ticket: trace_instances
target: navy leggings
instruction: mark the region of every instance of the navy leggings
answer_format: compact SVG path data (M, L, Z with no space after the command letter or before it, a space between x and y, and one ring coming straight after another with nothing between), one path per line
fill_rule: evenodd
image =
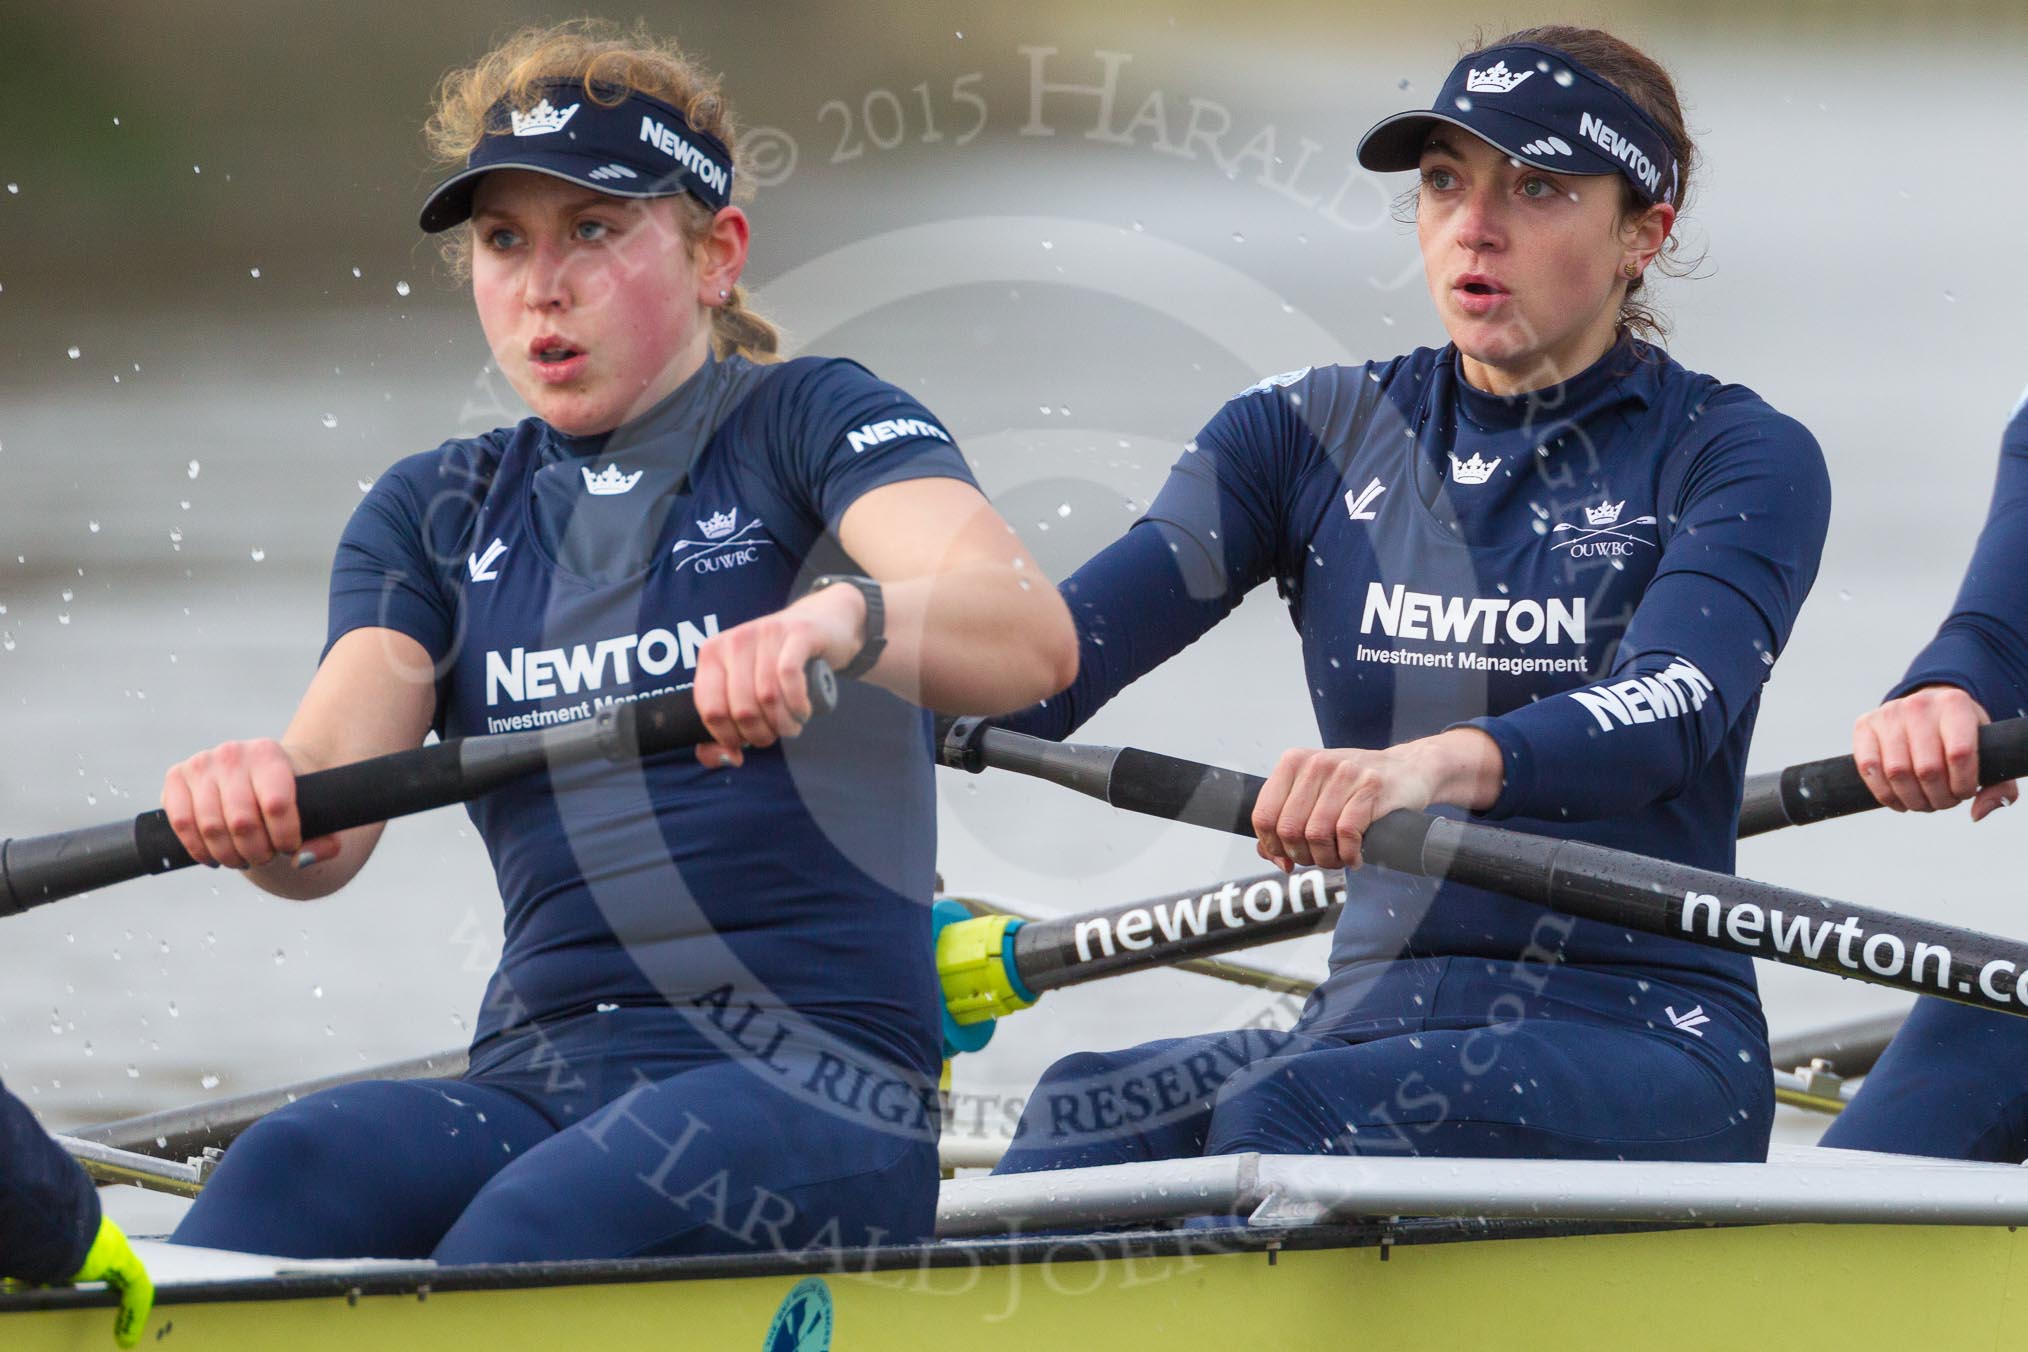
M863 1057L826 1061L821 1054L778 1073L749 1061L717 1060L651 1079L638 1063L566 1058L571 1083L555 1084L559 1060L494 1068L465 1079L356 1083L307 1097L262 1119L236 1142L173 1236L178 1243L294 1257L429 1257L448 1264L794 1250L919 1241L932 1232L938 1179L934 1090Z
M2028 1160L2028 1020L1926 997L1918 1003L1848 1107L1833 1122L1820 1143L1840 1148L2008 1163Z
M1764 1159L1774 1106L1764 1033L1756 1011L1649 978L1560 968L1546 981L1518 984L1494 966L1466 958L1389 963L1384 974L1358 977L1359 990L1334 976L1291 1031L1252 1029L1152 1043L1122 1052L1073 1054L1051 1066L1029 1101L1001 1173L1238 1152L1738 1161Z

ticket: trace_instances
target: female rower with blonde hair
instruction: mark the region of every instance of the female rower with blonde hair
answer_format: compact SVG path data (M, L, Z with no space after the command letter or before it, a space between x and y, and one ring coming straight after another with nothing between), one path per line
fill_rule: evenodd
M1358 866L1367 825L1396 808L1479 814L1509 826L1729 871L1747 747L1763 686L1815 575L1830 504L1823 458L1809 433L1746 389L1688 371L1656 346L1645 281L1667 257L1695 164L1672 79L1653 59L1609 33L1559 26L1514 33L1459 59L1432 107L1384 119L1360 143L1365 168L1420 173L1413 212L1427 283L1449 345L1355 366L1308 369L1265 380L1228 402L1185 450L1144 518L1063 584L1081 633L1083 667L1072 689L1010 725L1060 738L1272 579L1298 628L1323 745L1283 754L1252 817L1262 855L1282 865ZM1773 1106L1765 1031L1749 960L1540 909L1471 887L1366 869L1350 876L1327 976L1290 1033L1251 1030L1066 1058L1037 1087L1003 1172L1241 1151L1745 1160L1764 1153Z
M303 841L294 776L444 737L570 723L609 703L690 685L714 745L625 768L560 768L472 804L506 906L504 949L459 1080L350 1084L271 1114L235 1144L178 1231L178 1242L301 1256L431 1256L446 1262L583 1258L910 1241L928 1236L934 1209L939 999L929 941L934 819L927 713L1010 710L1057 691L1074 674L1075 640L1064 606L977 488L945 429L918 402L846 360L776 360L774 331L747 308L740 283L749 245L731 117L719 85L672 42L585 22L522 32L444 83L429 136L454 169L422 206L421 227L450 236L495 362L535 416L398 462L360 503L338 547L323 662L282 739L224 744L170 770L163 802L188 851L286 898L321 897L351 880L374 848L379 827ZM836 715L812 723L804 663L820 656L847 676Z

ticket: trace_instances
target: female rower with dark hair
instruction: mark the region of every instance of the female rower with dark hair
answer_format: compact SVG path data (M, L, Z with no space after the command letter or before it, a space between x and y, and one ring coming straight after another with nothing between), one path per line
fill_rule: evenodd
M916 400L843 359L775 360L773 331L745 305L749 220L733 200L736 138L719 85L672 43L587 22L525 32L444 82L430 136L454 170L425 202L422 229L448 231L495 362L535 417L401 461L376 481L344 532L332 577L328 648L282 740L226 744L173 767L163 788L167 815L195 860L238 868L281 897L318 898L349 882L373 850L379 827L303 841L294 776L445 737L550 725L689 683L715 745L626 767L570 767L493 792L470 807L505 900L505 944L461 1079L351 1085L308 1097L264 1119L233 1146L175 1235L180 1242L293 1256L429 1256L452 1263L856 1245L927 1238L934 1215L940 1010L929 919L935 823L928 707L1005 712L1059 690L1074 674L1075 636L1063 603L977 488L948 434ZM804 664L820 656L846 676L837 714L811 725Z
M1654 329L1644 278L1665 259L1692 179L1693 153L1670 78L1654 61L1608 33L1559 26L1518 32L1459 60L1431 109L1386 118L1361 141L1360 162L1373 171L1419 170L1414 216L1429 288L1451 345L1360 366L1304 370L1264 381L1226 404L1182 454L1145 518L1062 585L1082 635L1082 670L1071 690L1009 725L1062 738L1137 677L1181 650L1269 579L1290 605L1325 747L1283 754L1253 814L1261 854L1281 865L1357 866L1367 824L1395 808L1477 813L1517 830L1584 840L1729 870L1746 752L1761 690L1814 577L1830 504L1823 458L1809 432L1746 389L1688 371L1636 334ZM1240 1151L1744 1159L1763 1156L1773 1107L1765 1030L1749 960L1540 909L1472 888L1368 869L1352 876L1326 978L1290 1033L1230 1033L1063 1059L1038 1086L1002 1172Z
M1856 720L1853 758L1877 800L1898 811L1936 812L1971 798L1975 822L2018 799L2016 781L1978 787L1978 729L1993 719L2028 715L2028 482L2028 392L2024 392L2005 431L1990 511L1950 614L1883 704ZM2018 1018L1928 998L1920 1000L1852 1101L1821 1138L1827 1146L2010 1163L2028 1161L2028 1028Z

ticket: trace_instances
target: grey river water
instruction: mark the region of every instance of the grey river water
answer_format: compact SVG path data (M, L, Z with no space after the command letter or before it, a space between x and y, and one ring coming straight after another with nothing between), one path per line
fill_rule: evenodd
M1312 44L1248 30L1192 38L1148 10L999 22L948 40L932 19L911 20L908 62L855 78L809 51L747 114L778 135L755 212L758 304L786 322L799 349L850 354L923 397L958 433L987 488L1058 577L1134 519L1182 443L1222 400L1266 373L1437 342L1410 233L1386 212L1396 184L1346 172L1359 129L1434 87L1461 32L1384 31L1362 44L1335 30ZM458 296L421 246L282 238L163 299L128 308L117 280L145 263L149 222L130 221L136 256L105 258L91 285L25 287L0 259L0 832L21 836L151 808L166 764L217 739L279 732L316 661L331 544L363 487L394 458L519 416ZM1722 26L1660 18L1648 29L1683 83L1710 167L1689 233L1707 256L1694 279L1662 283L1680 360L1754 387L1817 432L1834 469L1836 516L1817 589L1764 700L1754 760L1762 768L1833 753L1945 611L1984 510L2000 428L2027 378L2017 225L2028 213L2016 128L2028 121L2019 18L1937 34L1898 18L1859 35L1730 11ZM318 905L276 902L226 874L192 870L46 908L0 925L0 1074L54 1125L79 1125L460 1044L499 941L499 908L483 853L460 812L397 823L355 887ZM950 884L1055 913L1259 871L1245 843L1121 816L1030 781L944 778L941 866ZM1742 874L2006 933L2028 933L2022 824L2006 814L1974 830L1965 819L1861 819L1747 844ZM1258 594L1212 635L1101 713L1087 735L1265 771L1280 748L1314 739L1294 636L1273 595ZM1012 1098L1061 1052L1274 1017L1257 993L1165 973L1057 994L958 1067L961 1091ZM1763 965L1769 1023L1781 1033L1893 1006L1898 996ZM0 201L11 239L62 231L30 179ZM1321 940L1263 953L1291 971L1322 972ZM1101 124L1100 96L1043 87L1102 84L1112 68L1118 105ZM1158 90L1168 124L1123 131ZM1807 1140L1818 1124L1784 1112L1782 1135ZM738 90L741 52L720 54Z

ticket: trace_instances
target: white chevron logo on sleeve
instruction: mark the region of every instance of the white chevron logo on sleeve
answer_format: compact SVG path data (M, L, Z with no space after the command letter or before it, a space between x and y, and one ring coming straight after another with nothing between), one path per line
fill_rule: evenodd
M1705 1015L1700 1004L1695 1006L1689 1011L1679 1016L1672 1006L1665 1006L1665 1011L1673 1026L1680 1030L1702 1038L1704 1034L1700 1031L1701 1026L1710 1022L1709 1016Z
M468 571L472 582L495 580L498 576L497 564L508 548L503 540L496 537L482 554L468 555Z

